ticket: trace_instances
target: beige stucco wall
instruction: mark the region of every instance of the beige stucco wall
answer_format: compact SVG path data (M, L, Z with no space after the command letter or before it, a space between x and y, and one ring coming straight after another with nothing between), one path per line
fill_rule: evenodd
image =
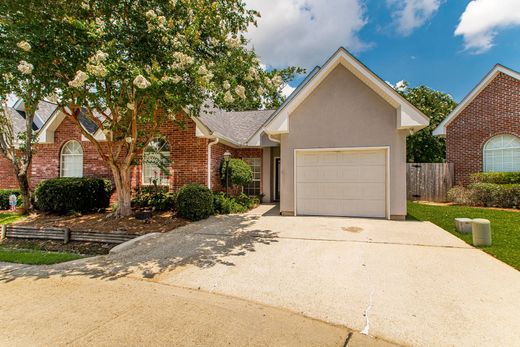
M366 85L340 64L306 99L289 117L289 133L281 136L281 211L285 214L294 213L294 149L319 148L369 147L390 146L390 215L395 216L406 216L406 141L407 131L396 131L397 111Z

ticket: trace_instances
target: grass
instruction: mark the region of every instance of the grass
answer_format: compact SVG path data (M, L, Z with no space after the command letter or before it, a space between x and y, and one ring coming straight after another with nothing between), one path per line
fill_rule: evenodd
M19 215L16 213L0 213L0 225L5 224L13 223L14 222L23 219L24 217Z
M23 250L0 247L0 261L14 263L34 265L47 265L59 263L74 260L81 258L81 256L76 254L71 253L49 252L38 250Z
M508 211L484 208L479 208L460 206L439 206L422 204L409 202L408 205L409 220L429 221L449 232L468 243L472 245L472 239L471 234L462 234L456 231L454 223L454 219L459 217L472 218L483 218L491 221L493 245L489 247L483 247L482 250L517 269L520 270L520 212Z
M15 249L0 246L0 261L5 262L35 265L49 265L81 258L81 256L73 253L50 252L34 249L35 250ZM0 213L0 225L7 224L23 219L24 217L14 213Z

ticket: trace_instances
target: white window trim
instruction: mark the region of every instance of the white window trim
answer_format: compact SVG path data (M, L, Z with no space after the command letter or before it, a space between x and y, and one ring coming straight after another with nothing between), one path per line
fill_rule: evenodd
M249 157L245 158L242 158L251 168L253 171L252 165L246 160L258 160L259 162L259 170L260 176L258 179L254 178L254 170L253 173L253 179L250 184L254 182L259 182L259 194L262 194L261 179L262 181L262 158L260 157ZM244 190L249 189L249 188L244 187ZM254 189L256 188L252 188L250 189ZM254 196L256 195L251 195Z
M494 168L488 169L489 164L488 161L489 159L487 154L491 152L497 152L507 150L520 150L520 146L509 147L505 148L487 148L492 142L500 137L508 137L516 139L520 142L520 137L510 134L499 134L494 136L487 140L483 147L482 153L483 157L483 165L482 172L513 172L520 171L520 163L518 164L519 168L518 170L515 170L515 166L513 161L512 166L513 170L509 171L499 170L495 169L495 164L493 163ZM501 167L504 168L503 159L503 155L501 161L502 159Z
M84 160L83 162L84 152L80 142L75 140L70 140L65 143L62 147L61 151L60 152L60 177L83 177L83 172ZM64 156L73 157L81 157L80 175L78 176L65 176L64 173ZM77 143L80 149L81 149L81 153L79 154L64 154L63 152L66 147L72 143Z
M147 165L144 160L147 153L146 152L146 147L143 152L141 166L141 182L142 186L153 186L153 182L148 182L146 181L145 172L145 166ZM158 184L159 187L169 187L170 183L170 177L163 177L159 183ZM158 153L162 154L160 155L170 158L171 152L172 151L163 151ZM169 148L170 147L169 143L165 138L164 140Z

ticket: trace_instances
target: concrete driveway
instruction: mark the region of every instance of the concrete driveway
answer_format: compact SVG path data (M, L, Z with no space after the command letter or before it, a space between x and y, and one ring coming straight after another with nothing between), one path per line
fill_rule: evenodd
M476 249L430 223L323 217L279 217L271 206L263 206L247 215L221 216L187 226L170 233L152 237L119 254L37 270L30 268L17 270L0 278L8 282L16 277L37 278L77 276L108 280L115 280L125 277L179 287L194 288L282 308L327 322L346 326L399 344L423 346L472 345L502 346L517 345L520 339L520 272Z
M213 266L202 267L196 264L187 264L166 272L155 279L161 282L226 294L285 308L332 323L341 324L400 344L426 346L469 345L508 346L520 344L520 272L472 247L431 223L320 217L279 217L264 206L249 217L255 222L237 229L234 233L256 233L262 236L250 251L238 248L236 252L223 257ZM218 224L210 231L208 236L219 233ZM226 230L227 222L219 224Z

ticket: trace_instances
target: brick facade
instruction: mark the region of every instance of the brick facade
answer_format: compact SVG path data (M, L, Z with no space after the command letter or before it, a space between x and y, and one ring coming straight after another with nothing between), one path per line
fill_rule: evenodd
M483 149L486 142L495 135L508 134L520 137L520 81L500 72L493 81L486 87L480 93L448 126L446 131L447 161L454 164L455 174L455 183L460 184L468 184L470 174L483 171Z
M170 157L172 164L170 169L169 190L176 190L188 183L197 183L207 185L208 176L207 172L209 139L196 137L196 124L191 120L187 120L185 126L181 127L171 122L164 125L160 131L166 139L170 147ZM111 169L101 160L95 146L88 141L82 139L82 135L75 125L69 120L65 119L56 130L53 144L36 144L36 151L33 160L31 171L31 184L33 188L42 180L60 176L60 157L62 148L68 141L75 140L79 142L83 149L83 175L87 177L112 178ZM234 158L262 158L262 149L256 148L237 149L219 143L212 147L212 190L222 190L219 177L219 168L225 151L229 150ZM10 164L5 158L0 158L0 189L11 188L16 188L18 185ZM137 165L132 168L132 187L143 186L142 178L142 165ZM138 155L137 162L141 163L141 155Z

